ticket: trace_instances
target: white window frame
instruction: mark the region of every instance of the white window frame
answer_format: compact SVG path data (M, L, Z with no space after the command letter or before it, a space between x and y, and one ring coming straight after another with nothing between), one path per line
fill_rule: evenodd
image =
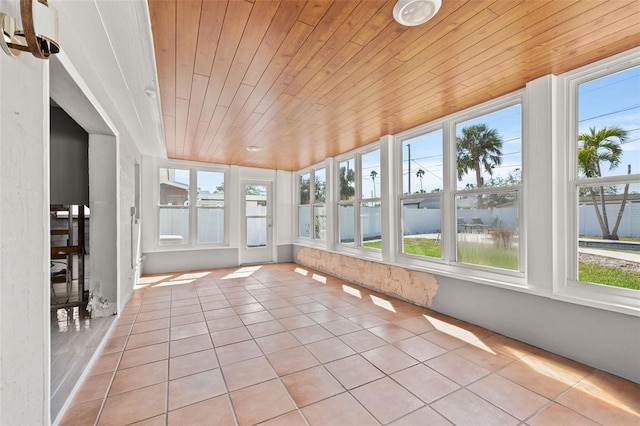
M518 91L513 93L466 110L459 116L453 115L444 126L450 126L449 139L445 143L449 145L449 176L450 181L445 183L445 194L449 197L452 208L451 217L457 218L457 211L455 203L456 196L469 196L483 194L494 194L502 192L511 192L515 190L518 194L518 237L519 241L518 248L518 270L510 270L457 262L457 220L454 221L455 229L448 229L452 233L450 243L450 262L469 268L514 277L525 278L525 270L526 260L524 256L524 247L526 247L526 238L524 217L525 208L524 204L523 189L526 183L526 160L524 150L524 144L526 143L524 119L526 112L525 100L523 91ZM457 188L457 154L455 149L457 142L456 128L457 124L502 110L512 107L520 104L521 110L521 183L515 186L503 187L489 187L477 188L469 190Z
M155 237L155 249L158 251L168 251L198 249L206 249L218 247L225 247L229 246L229 210L228 206L229 200L227 187L229 187L229 167L188 162L174 161L161 161L154 168L154 194L156 210ZM160 244L160 207L160 189L159 172L161 168L170 169L177 169L189 171L189 201L188 205L189 217L189 242L181 244ZM198 209L197 202L191 198L197 193L197 171L223 173L225 189L224 196L224 225L223 230L224 234L222 242L210 243L209 242L201 243L197 242L198 230L198 222L197 217Z
M309 168L301 171L296 174L295 188L296 192L296 231L296 238L305 241L312 241L313 230L311 228L307 237L300 234L300 210L302 206L309 206L309 223L312 223L311 214L312 216L312 186L313 168ZM309 174L309 200L308 204L302 204L301 195L301 186L302 176Z
M325 218L330 214L327 209L327 200L329 195L328 186L328 166L324 163L320 163L311 167L302 170L296 173L296 181L295 185L296 195L296 204L297 208L296 215L296 239L316 245L320 244L324 245L327 239L326 235L329 231L327 222L325 224L326 230L324 239L317 238L315 230L315 211L317 207L325 207ZM325 199L321 201L316 200L316 188L315 175L316 171L325 169ZM309 216L310 229L309 236L304 236L300 235L300 206L309 206ZM310 184L309 185L309 204L301 204L301 190L300 192L301 177L309 173Z
M527 108L524 90L519 90L428 123L398 134L394 138L396 157L394 174L396 175L396 211L398 219L395 228L398 249L396 255L397 262L403 265L417 268L444 275L505 288L516 288L527 291L526 255L525 204L523 195L527 184L525 151L524 146L527 142L525 127L525 120ZM456 124L520 104L522 115L522 159L521 163L522 183L518 186L519 258L520 270L516 271L457 262L456 244L457 232L455 197L459 195L468 195L491 192L501 192L513 188L484 188L473 190L457 190L456 151ZM443 188L441 204L442 216L441 236L442 246L442 259L419 256L402 253L401 247L403 230L402 225L402 179L397 177L402 173L402 141L423 134L438 130L443 129Z
M398 184L396 190L397 198L396 203L399 226L397 229L397 255L399 259L412 259L417 262L426 261L445 264L445 253L449 250L448 246L449 242L443 238L445 233L444 220L445 214L441 214L440 223L441 234L440 237L442 248L441 258L415 255L403 252L404 236L404 217L403 204L404 200L430 198L439 198L442 213L443 212L445 187L447 183L446 172L450 166L445 155L445 138L444 123L441 119L409 130L399 134L395 138L396 158L397 158L395 174L399 175ZM402 146L405 141L437 131L442 131L443 177L443 187L441 192L436 195L432 193L408 194L404 194L403 181L403 159L404 155ZM411 179L410 175L407 179Z
M380 170L379 174L380 184L382 179L386 178L383 173L382 168L382 151L379 143L375 143L367 146L365 149L359 150L356 156L357 160L356 162L357 166L356 175L357 182L356 187L356 197L353 202L358 204L356 211L356 218L355 226L358 226L358 239L355 246L374 254L381 253L383 248L379 249L364 246L364 242L362 228L362 218L363 204L368 203L380 203L381 214L383 209L382 188L380 189L380 193L376 193L376 197L365 197L363 193L362 182L364 178L362 168L362 157L377 150L380 159L379 166ZM385 236L381 235L381 245L384 244ZM382 234L382 218L381 220L381 232Z
M327 202L327 167L323 165L313 169L313 180L310 186L310 190L312 190L311 199L311 209L312 229L311 238L315 241L323 243L326 242L328 230L327 225L327 218L328 214L326 206ZM323 208L325 209L325 234L324 238L320 238L320 236L316 235L316 229L315 225L316 215L316 209ZM325 195L324 200L320 200L320 201L316 199L316 172L324 169L324 175Z
M362 156L374 151L380 151L380 166L381 170L379 175L384 179L389 179L384 176L382 164L383 163L382 148L379 141L377 141L358 149L351 151L335 158L335 179L334 189L336 196L335 208L331 210L339 217L336 218L335 225L336 242L335 246L337 251L353 255L363 254L368 258L378 260L382 259L382 249L371 248L362 245L362 237L361 204L365 202L380 202L381 206L381 210L384 209L384 197L382 193L382 181L380 187L381 194L375 198L363 198L361 181L362 177ZM339 177L340 169L340 164L350 159L354 159L355 193L352 201L340 201L340 181ZM353 205L354 209L354 240L353 245L340 242L339 227L340 229L339 214L339 208L343 205ZM385 239L389 237L382 234L382 244L385 245Z
M359 160L356 150L336 158L335 165L335 187L334 191L336 195L335 210L336 218L335 222L336 226L335 234L336 248L339 251L345 251L353 254L357 253L358 245L360 238L360 230L359 209L358 205L359 199L359 174L360 167L358 166ZM352 200L340 200L340 164L351 159L354 161L354 195ZM341 243L340 228L340 207L352 205L354 210L353 240L353 244L345 243Z
M558 140L567 142L557 147L555 153L558 158L558 175L564 182L558 192L556 200L560 209L559 239L555 242L558 252L562 254L564 259L554 278L554 298L574 302L589 306L640 316L640 291L612 286L582 282L577 280L578 242L578 220L577 216L578 202L578 187L597 182L605 184L625 183L629 181L640 182L640 173L599 178L578 178L577 152L578 144L578 88L580 84L613 74L640 65L640 47L597 62L564 74L559 79L559 100L562 107L559 113L558 121L565 125L559 128Z

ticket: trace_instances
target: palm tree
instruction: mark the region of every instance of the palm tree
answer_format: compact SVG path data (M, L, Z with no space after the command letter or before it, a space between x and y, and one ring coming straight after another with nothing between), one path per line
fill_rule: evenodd
M420 192L422 193L424 192L423 187L423 177L425 173L426 172L422 169L418 169L420 170L417 170L416 175L420 180L421 189Z
M462 130L462 136L457 136L457 167L458 179L461 181L463 177L472 170L475 172L477 188L484 187L484 179L481 174L483 170L492 176L493 174L493 168L500 165L502 160L502 150L503 141L496 129L489 129L486 124L478 124L465 127Z
M355 181L355 175L353 169L346 167L342 166L340 169L340 200L345 201L352 200L355 194L355 190L353 184Z
M373 198L376 198L376 193L375 180L378 174L375 170L372 170L370 174L371 177L373 182Z
M608 162L610 171L619 166L623 150L621 144L628 136L628 132L619 126L611 126L598 130L594 127L589 128L589 132L580 134L578 138L580 145L578 149L578 168L585 178L602 178L602 162ZM617 231L622 217L628 194L629 184L626 184L622 200L614 228L610 231L607 212L605 206L605 189L602 185L589 187L589 191L599 224L602 231L603 239L618 240ZM628 170L629 175L631 171L630 164Z

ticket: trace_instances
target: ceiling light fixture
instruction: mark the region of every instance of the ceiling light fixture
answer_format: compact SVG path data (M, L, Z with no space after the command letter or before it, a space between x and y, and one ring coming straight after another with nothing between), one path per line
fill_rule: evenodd
M246 149L247 151L252 152L258 152L262 150L262 148L258 146L247 146Z
M406 26L416 26L424 23L431 19L439 10L443 0L398 0L398 1L393 10L393 18L399 23Z

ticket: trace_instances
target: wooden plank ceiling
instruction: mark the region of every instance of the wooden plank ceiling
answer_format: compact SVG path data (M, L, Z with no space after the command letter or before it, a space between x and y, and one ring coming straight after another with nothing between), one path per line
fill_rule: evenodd
M432 20L419 27L403 27L391 18L396 0L286 0L282 1L260 0L149 0L168 156L172 158L288 170L297 170L380 139L382 135L393 134L524 87L526 82L550 73L558 74L640 45L640 0L512 0L480 1L444 0L441 10ZM248 152L247 146L260 146L261 152Z

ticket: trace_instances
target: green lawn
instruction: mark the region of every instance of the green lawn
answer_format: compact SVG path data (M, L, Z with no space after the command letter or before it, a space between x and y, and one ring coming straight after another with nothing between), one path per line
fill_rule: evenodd
M492 244L473 242L458 242L458 261L471 264L488 266L498 268L513 270L518 270L518 250L507 248L491 243Z
M465 263L488 266L512 270L518 270L518 250L510 250L491 244L472 242L459 242L458 247L458 261ZM640 290L640 273L622 270L617 268L579 262L579 281L588 282ZM442 258L442 251L440 241L423 238L404 238L404 253L437 258ZM362 245L372 248L381 249L381 240L366 242Z
M408 254L412 254L416 255L440 258L442 257L442 249L440 241L436 241L424 238L404 238L404 252Z
M622 270L618 268L579 262L579 281L595 283L640 290L640 273Z
M425 238L404 238L404 253L438 258L442 258L442 251L440 242ZM381 240L365 242L362 245L372 248L381 249Z

